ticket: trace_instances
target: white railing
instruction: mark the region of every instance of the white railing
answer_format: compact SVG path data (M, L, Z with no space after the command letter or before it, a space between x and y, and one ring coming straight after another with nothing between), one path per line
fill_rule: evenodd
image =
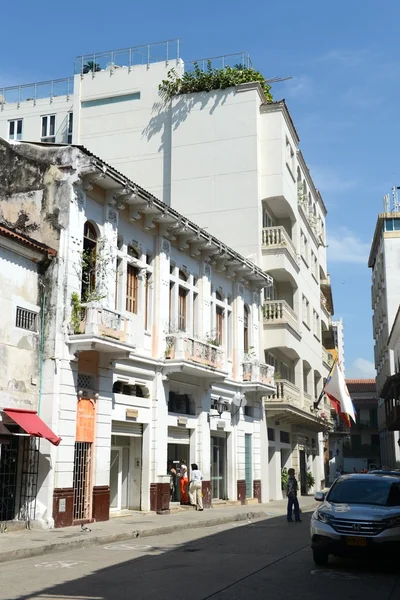
M283 402L288 402L298 406L300 405L300 391L298 387L294 384L287 380L281 379L276 382L276 393L272 396L268 397L267 401L274 402L278 401Z
M222 369L224 362L224 353L222 348L203 341L198 340L184 333L167 335L166 340L166 350L165 355L166 359L185 360L193 362L216 369Z
M263 228L262 233L262 245L266 248L287 248L294 259L296 260L296 250L295 246L286 229L282 226L277 226L275 227L271 227Z
M123 342L129 341L130 335L130 323L129 319L123 316L117 311L102 307L96 303L87 303L82 305L82 314L80 332L89 335L94 335L108 337Z
M180 39L175 39L139 46L131 47L109 51L78 56L75 61L75 74L82 74L105 70L112 70L116 68L130 68L137 65L148 65L158 62L164 62L168 63L171 60L178 60L180 57Z
M328 350L324 347L322 345L322 358L323 362L331 367L333 364L333 358L332 354L328 352Z
M296 330L298 326L298 318L296 313L289 305L285 300L276 300L274 301L264 301L263 308L264 324L279 324L279 323L291 325Z
M243 52L239 53L236 53L205 58L197 59L190 62L185 62L185 72L193 71L196 65L203 72L207 72L209 63L212 68L223 69L226 67L234 67L237 65L241 65L245 68L253 68L253 66L249 55Z
M74 81L72 77L60 79L33 83L9 87L0 88L0 106L4 104L28 102L30 101L34 103L38 100L43 99L52 99L56 97L65 97L67 101L74 92Z
M242 367L243 365L243 381L262 384L271 386L275 386L274 378L274 374L275 370L273 366L253 360L254 361L244 361Z

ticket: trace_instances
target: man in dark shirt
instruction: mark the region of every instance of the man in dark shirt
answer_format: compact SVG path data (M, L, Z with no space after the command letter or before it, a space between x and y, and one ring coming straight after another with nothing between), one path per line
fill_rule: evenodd
M293 506L294 508L294 514L296 522L301 522L300 515L300 510L298 501L297 497L298 485L297 481L295 477L295 472L293 468L288 469L288 475L289 475L287 483L286 494L288 499L287 512L287 518L288 522L293 522L292 515Z

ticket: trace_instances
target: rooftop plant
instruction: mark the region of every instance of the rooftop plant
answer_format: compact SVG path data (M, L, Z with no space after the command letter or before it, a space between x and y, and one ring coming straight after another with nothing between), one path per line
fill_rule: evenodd
M187 71L181 76L172 68L168 73L166 79L162 81L159 87L162 96L169 98L178 95L229 88L243 83L256 82L260 83L268 101L272 102L271 86L266 82L262 73L252 68L247 67L241 64L237 64L232 67L227 66L220 69L212 67L211 61L208 61L206 70L202 70L195 61L193 71Z

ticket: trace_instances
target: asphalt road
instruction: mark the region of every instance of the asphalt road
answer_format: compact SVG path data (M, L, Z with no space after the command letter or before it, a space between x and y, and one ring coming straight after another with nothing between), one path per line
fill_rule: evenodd
M309 515L303 514L303 524L287 523L283 516L247 524L236 524L193 530L155 537L151 537L75 551L60 553L2 564L0 568L0 600L24 599L51 600L146 600L160 598L164 600L237 600L293 600L293 598L335 600L341 599L388 600L400 599L400 571L397 564L390 565L332 559L327 568L319 568L314 565L309 547Z

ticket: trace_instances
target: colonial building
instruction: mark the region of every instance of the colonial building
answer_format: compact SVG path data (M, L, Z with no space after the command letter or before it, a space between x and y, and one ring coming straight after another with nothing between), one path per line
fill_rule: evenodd
M41 281L46 298L45 308L39 301L37 284L30 302L16 299L26 282L8 259L7 272L12 273L10 312L20 307L37 315L39 303L42 312L35 322L38 329L45 328L41 358L41 417L63 439L59 445L46 448L49 471L45 484L38 485L37 500L42 508L41 517L50 525L63 526L90 520L108 520L110 511L134 509L168 511L171 497L168 463L196 462L204 474L203 489L205 506L218 499L237 501L265 501L269 499L267 426L264 409L265 398L275 393L274 367L258 360L262 335L262 290L272 285L271 276L89 152L79 148L42 144L0 142L3 168L1 172L0 217L18 239L29 232L32 248L43 248L54 260ZM9 369L3 376L15 406L20 407L29 399L10 388L13 380ZM32 387L38 370L29 370L24 387ZM37 409L33 399L28 406Z
M74 77L5 89L1 93L0 134L9 139L81 144L154 194L272 276L275 283L264 291L262 337L257 358L274 366L278 375L276 395L270 397L266 405L268 423L269 499L281 499L281 470L292 466L300 472L302 491L307 492L307 473L315 473L316 486L324 485L323 434L330 426L330 407L324 400L317 411L314 407L332 363L333 338L331 317L333 313L332 293L326 258L326 207L316 187L299 146L299 137L285 101L268 102L259 83L247 83L221 90L182 95L167 99L160 95L159 86L172 68L178 76L194 67L180 59L178 41L78 57ZM238 63L250 65L248 56L238 55L214 60L213 67ZM207 61L201 61L198 68L207 69ZM144 211L139 204L137 215Z

